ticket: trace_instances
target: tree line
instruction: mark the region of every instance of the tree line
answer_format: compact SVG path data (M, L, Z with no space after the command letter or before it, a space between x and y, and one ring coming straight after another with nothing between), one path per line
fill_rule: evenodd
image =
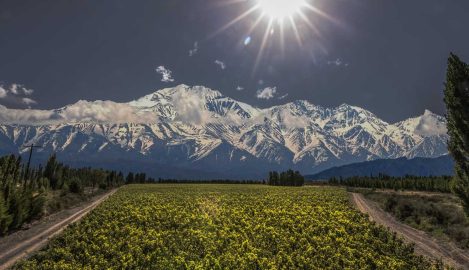
M265 184L265 181L249 180L235 180L223 179L203 180L187 180L169 179L165 179L159 178L156 183L170 183L191 184Z
M56 156L52 155L48 160L44 168L42 165L32 169L27 169L23 163L20 156L9 155L9 156L0 157L0 236L8 232L22 227L23 224L30 222L43 216L51 194L58 193L62 196L69 193L83 194L86 187L93 190L102 189L106 189L119 186L124 184L125 180L122 172L111 171L99 169L85 168L72 168L63 164L58 161Z
M380 189L408 190L436 192L451 193L451 185L452 177L448 176L432 177L407 176L403 177L393 177L382 174L377 175L379 176L362 177L364 176L357 177L341 178L330 178L327 182L331 185L336 185L352 187L356 187Z
M305 181L304 177L297 171L294 171L290 169L286 171L278 173L277 171L273 171L269 172L269 175L267 183L268 185L277 186L303 186Z

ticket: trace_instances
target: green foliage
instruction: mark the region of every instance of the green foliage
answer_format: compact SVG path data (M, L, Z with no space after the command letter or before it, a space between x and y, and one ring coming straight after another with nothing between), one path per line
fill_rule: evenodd
M0 193L0 235L4 234L8 229L11 223L12 219L9 213L8 212L8 208L6 207L4 197L3 199L3 194Z
M455 161L455 169L456 175L452 187L454 192L463 200L466 213L469 213L469 66L463 62L455 55L451 54L448 60L447 76L444 93L444 99L447 109L447 126L450 139L448 143L448 149L450 153Z
M42 217L45 211L44 210L46 206L47 202L47 197L45 193L43 192L40 193L33 197L30 209L30 211L29 215L30 219L36 219Z
M438 192L449 193L451 192L450 183L452 178L448 176L432 177L409 176L401 177L392 177L384 175L377 175L379 176L361 177L353 177L342 179L332 178L328 180L328 184L333 185L378 189L408 190Z
M407 244L386 229L370 222L367 217L350 207L346 190L339 188L307 188L273 187L262 185L224 185L162 184L158 185L131 185L123 187L80 222L67 228L62 235L54 239L43 251L14 267L14 269L227 269L430 269L436 267L422 257L414 255L412 246Z
M269 176L267 184L269 185L278 186L303 186L305 181L303 176L297 171L294 171L290 169L285 172L281 172L279 175L279 173L275 171L269 172Z
M1 235L20 228L26 223L43 216L48 205L48 198L47 194L56 192L65 196L69 192L77 194L83 194L85 187L93 188L98 186L113 187L119 186L123 184L124 180L122 173L88 168L74 169L58 162L56 156L52 155L48 161L45 168L40 167L36 169L32 168L27 173L21 161L21 157L10 156L0 157L0 235ZM53 202L58 203L60 207L60 202Z
M75 177L70 181L70 183L68 187L70 192L74 193L79 194L83 193L83 187L79 178Z
M443 235L454 242L460 247L465 249L469 249L469 220L465 215L464 211L460 206L460 200L449 194L427 195L411 195L393 194L378 192L364 193L367 198L377 202L382 205L384 210L390 213L402 222L420 230L428 232L436 237L441 237Z

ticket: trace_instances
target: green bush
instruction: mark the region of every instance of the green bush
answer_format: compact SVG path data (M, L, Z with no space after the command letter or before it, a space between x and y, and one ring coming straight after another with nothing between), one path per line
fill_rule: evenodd
M40 194L33 198L30 211L30 215L31 219L35 219L39 218L44 215L45 211L45 207L47 203L47 197L45 193L40 193Z
M73 178L70 183L69 186L69 191L76 194L82 194L84 190L83 187L80 182L79 179Z

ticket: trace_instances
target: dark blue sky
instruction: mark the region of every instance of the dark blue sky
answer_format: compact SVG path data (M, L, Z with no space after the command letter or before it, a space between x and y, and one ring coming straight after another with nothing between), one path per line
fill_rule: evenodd
M254 5L255 0L250 0L228 5L229 0L67 0L0 0L0 81L4 86L17 82L35 90L32 98L39 102L33 108L55 108L80 100L107 99L117 101L130 101L154 90L179 84L202 85L219 90L226 95L253 105L264 107L304 98L315 104L329 106L346 103L363 107L390 122L421 114L427 108L437 113L444 114L442 96L446 59L451 50L469 62L469 0L395 0L313 0L312 4L334 18L335 22L309 12L304 12L317 28L319 34L314 33L297 17L299 31L303 38L302 47L298 44L291 28L285 27L285 51L281 50L278 25L270 36L258 68L253 69L268 19L263 19L251 34L251 44L243 45L246 34L260 14L255 12L230 28L213 37L212 33ZM265 87L277 87L277 96L269 100L256 99L256 91ZM173 72L174 82L164 83L155 71L158 66L164 66ZM198 42L199 51L190 58L189 50L193 48L194 42ZM0 104L15 108L20 105L0 99ZM227 66L223 70L214 60L220 60ZM237 86L242 86L244 91L236 91ZM285 100L277 99L287 93Z

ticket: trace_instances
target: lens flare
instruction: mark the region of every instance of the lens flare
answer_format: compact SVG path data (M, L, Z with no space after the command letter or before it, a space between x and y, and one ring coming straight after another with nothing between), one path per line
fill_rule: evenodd
M309 38L313 35L319 37L323 36L316 25L318 20L312 20L318 17L330 21L340 26L341 22L332 17L328 14L314 5L315 0L252 0L248 1L244 0L226 0L225 5L250 3L249 7L238 16L220 28L208 37L210 39L225 31L234 25L242 21L252 21L248 31L239 42L246 47L254 40L260 45L258 53L253 66L253 74L255 73L262 60L265 51L272 39L278 36L282 55L285 53L285 39L290 38L295 38L299 46L303 48L304 39ZM261 36L254 37L256 28L264 21L266 22L265 31ZM258 18L253 21L251 17L257 13ZM320 41L317 41L315 46L321 47Z

